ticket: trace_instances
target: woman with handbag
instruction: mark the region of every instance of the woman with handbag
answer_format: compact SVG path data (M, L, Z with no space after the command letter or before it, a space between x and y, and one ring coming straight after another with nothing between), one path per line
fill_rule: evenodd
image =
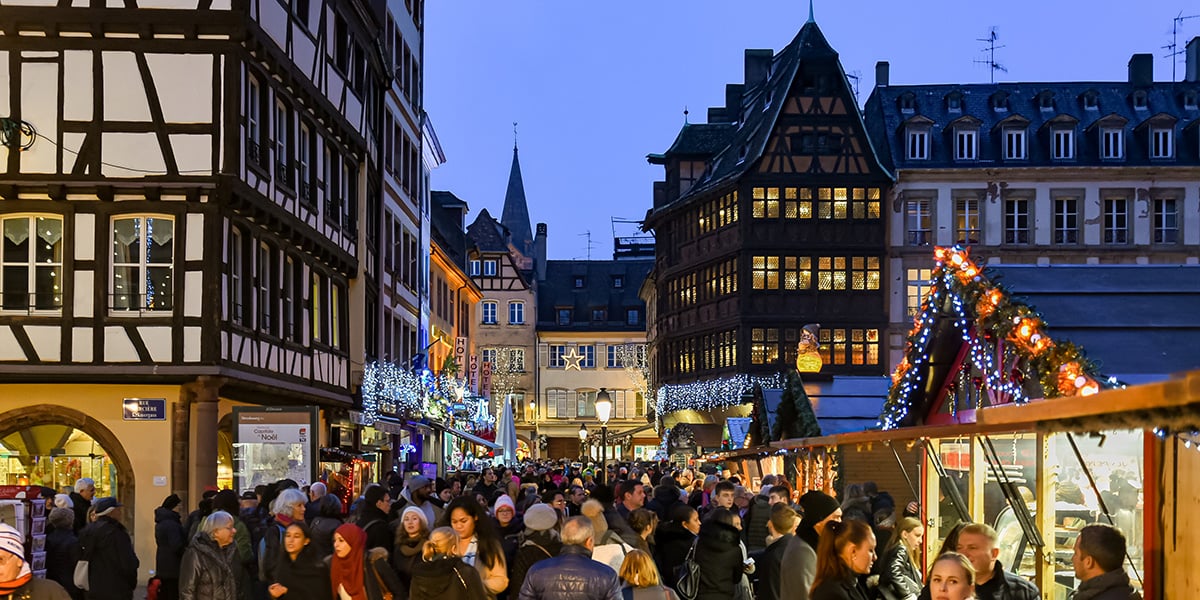
M457 555L459 537L451 527L439 527L429 534L429 538L423 545L420 564L414 568L409 600L478 600L488 595L477 570L462 561Z
M388 552L381 548L373 548L369 553L366 549L366 532L356 525L347 523L337 528L333 537L333 553L330 566L330 577L333 597L342 600L402 600L408 596L408 592L388 563Z
M668 515L670 520L659 525L654 534L655 544L653 553L658 571L667 586L678 591L677 583L680 567L692 548L701 524L696 510L682 502L673 506Z

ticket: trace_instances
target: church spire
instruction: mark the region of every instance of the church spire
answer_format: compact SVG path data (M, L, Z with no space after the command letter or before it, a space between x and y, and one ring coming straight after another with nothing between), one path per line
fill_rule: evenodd
M809 0L809 10L808 23L815 23L814 10L814 0Z
M514 121L514 143L512 164L502 212L501 223L509 230L513 246L527 257L533 257L533 238L531 224L518 157L518 150L516 136L516 124Z

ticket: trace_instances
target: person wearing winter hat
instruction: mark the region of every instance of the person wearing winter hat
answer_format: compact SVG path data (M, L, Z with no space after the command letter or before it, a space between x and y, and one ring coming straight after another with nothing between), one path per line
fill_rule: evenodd
M783 554L780 565L780 589L789 590L793 598L807 600L816 574L817 557L816 552L821 534L829 522L841 521L842 515L840 504L835 498L817 490L812 490L801 496L800 501L804 514L793 538L789 543Z
M528 569L538 562L558 555L562 547L562 543L557 528L559 522L557 513L554 508L546 504L539 503L529 507L524 516L524 530L521 544L517 550L511 563L511 571L509 593L510 598L515 597L521 589Z
M182 502L177 494L170 494L154 512L156 549L156 575L160 580L160 599L165 600L176 600L179 595L179 582L181 562L188 543L178 508Z
M506 560L506 564L510 565L521 542L521 534L524 529L523 521L517 514L514 501L508 494L502 494L496 500L492 510L493 519L496 531L500 537Z
M65 589L53 580L33 576L30 566L25 559L25 548L23 536L17 529L8 524L0 523L0 597L11 598L30 598L38 600L71 600Z
M391 555L391 563L397 574L406 587L410 585L415 567L421 562L425 542L429 540L430 526L423 510L416 506L409 505L402 511L395 535L395 541Z
M89 561L89 590L86 595L89 600L131 600L138 583L139 560L135 552L130 534L122 523L122 504L114 497L96 498L92 505L97 518L79 533L80 559Z
M409 500L408 506L416 506L423 511L427 523L435 523L442 517L443 509L432 501L435 492L434 481L422 475L414 475L407 483L406 489Z
M597 561L606 564L616 572L620 567L626 554L635 548L626 543L618 533L609 528L603 503L596 499L590 499L585 501L581 509L582 515L589 518L592 523L594 535L594 546L592 550L592 558Z

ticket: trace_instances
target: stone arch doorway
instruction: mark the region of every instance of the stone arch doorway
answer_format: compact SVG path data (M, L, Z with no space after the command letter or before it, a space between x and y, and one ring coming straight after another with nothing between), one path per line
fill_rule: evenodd
M117 437L104 425L89 415L65 406L45 404L10 410L0 414L0 441L16 435L27 444L46 444L40 440L31 441L30 437L41 433L63 440L71 440L71 429L81 432L102 449L103 455L115 468L117 475L116 496L119 502L124 505L124 522L132 535L135 513L135 476L131 461ZM102 486L98 480L98 496Z

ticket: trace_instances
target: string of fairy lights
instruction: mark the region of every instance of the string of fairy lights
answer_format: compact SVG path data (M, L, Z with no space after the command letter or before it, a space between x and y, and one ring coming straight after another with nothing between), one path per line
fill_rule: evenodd
M465 420L478 428L485 428L493 423L495 419L487 408L486 400L468 398L464 383L447 374L434 374L426 370L416 372L387 361L375 361L365 365L362 388L362 419L365 424L371 424L378 420L381 414L388 414L407 419L421 419L445 422L452 416L452 405L459 402L466 413Z
M966 247L935 248L935 265L929 286L930 290L921 303L908 337L904 358L893 372L892 385L878 425L887 431L907 424L910 412L924 391L934 329L940 320L949 318L967 346L970 365L982 375L981 384L994 398L1002 397L1019 404L1029 401L1024 383L1027 377L1037 377L1045 397L1090 396L1107 387L1120 386L1116 379L1100 377L1097 365L1088 359L1080 348L1069 342L1052 340L1045 330L1045 323L1032 307L1013 298L1004 288L993 281L970 259Z
M686 384L671 384L660 386L657 392L657 412L661 415L680 410L691 410L704 411L738 405L743 402L743 396L757 386L769 389L777 389L782 387L784 383L783 375L778 373L773 375L763 376L743 374Z

